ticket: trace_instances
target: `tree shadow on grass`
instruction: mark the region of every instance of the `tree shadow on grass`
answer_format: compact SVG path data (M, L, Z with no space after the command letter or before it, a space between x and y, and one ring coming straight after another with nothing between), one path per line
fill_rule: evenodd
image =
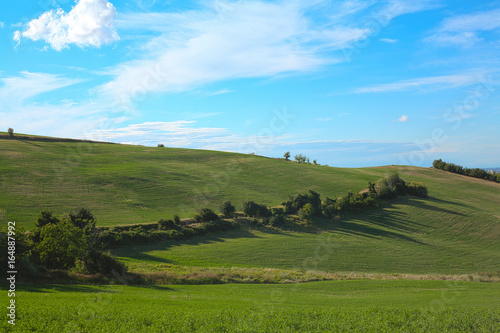
M202 235L194 236L184 240L168 240L160 241L148 244L144 244L132 246L116 248L111 251L113 255L120 257L124 259L129 258L135 260L163 263L175 264L175 262L162 258L147 254L147 252L156 251L165 251L173 247L185 245L192 245L194 246L208 244L214 244L224 242L229 239L248 238L258 238L260 237L242 228L240 228L223 231L212 232ZM276 232L271 230L270 232Z
M428 204L428 202L443 203L449 205L456 205L464 207L471 207L464 204L457 203L431 197L425 198L427 199L408 198L409 202L408 204L416 207L431 211L445 213L453 215L466 216L465 214L461 213L451 210L443 208Z

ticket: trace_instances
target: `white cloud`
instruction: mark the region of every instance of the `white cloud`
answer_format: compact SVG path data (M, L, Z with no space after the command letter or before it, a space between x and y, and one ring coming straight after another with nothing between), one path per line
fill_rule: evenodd
M409 116L407 115L403 115L397 120L400 122L405 122L409 121Z
M141 59L121 64L108 70L114 79L101 87L101 92L122 103L131 105L135 102L142 101L148 93L163 92L180 92L195 89L203 85L230 79L273 77L317 70L327 65L347 60L345 54L339 51L355 47L355 43L368 38L370 34L377 33L373 28L374 18L378 16L384 25L397 16L433 8L435 0L414 1L406 0L371 1L349 0L334 2L323 0L303 0L289 1L276 1L204 1L205 8L172 13L119 13L116 23L124 39L139 36L144 40L144 30L152 32L156 35L143 44L139 43L134 47L141 52Z
M0 88L0 99L3 105L0 107L0 111L7 104L22 104L23 101L31 97L82 82L82 80L74 79L69 79L59 75L43 73L35 73L24 71L18 76L15 76L0 78L1 85Z
M408 14L414 13L430 9L436 8L440 6L439 2L434 0L421 0L417 1L411 0L389 0L385 8L380 11L376 16L385 21L389 21L396 17L403 15Z
M20 36L36 41L41 39L50 44L52 48L59 51L68 47L69 44L75 44L82 48L88 46L99 47L103 44L108 44L118 40L119 37L114 27L114 21L116 13L115 7L111 3L106 0L80 0L69 13L64 12L61 8L43 13L40 17L29 22L26 30L19 33L16 31L14 38L15 41L20 42Z
M309 19L307 12L315 10L314 5L299 1L283 2L242 1L227 3L227 7L216 6L217 2L211 7L205 10L176 13L156 13L120 15L116 25L129 32L142 29L149 29L163 33L141 47L144 51L143 59L126 63L109 70L116 78L102 87L103 91L121 100L141 99L144 94L151 92L176 92L190 90L205 84L230 79L243 78L266 77L297 72L314 71L325 65L341 61L325 54L326 50L340 50L367 36L368 29L342 25L329 21L318 24Z
M388 43L391 44L397 43L399 41L398 39L382 38L380 39L378 39L382 42Z
M500 8L494 10L462 15L453 16L442 21L439 27L435 30L433 34L426 38L425 41L433 43L442 46L456 45L465 48L469 48L482 40L479 35L482 31L498 30L500 27Z
M5 23L0 21L0 29L3 29L5 25Z
M377 93L401 91L410 91L415 90L434 91L444 89L448 89L467 86L480 82L483 80L479 72L476 74L471 74L455 75L443 76L429 77L402 81L394 83L382 84L354 89L351 93Z

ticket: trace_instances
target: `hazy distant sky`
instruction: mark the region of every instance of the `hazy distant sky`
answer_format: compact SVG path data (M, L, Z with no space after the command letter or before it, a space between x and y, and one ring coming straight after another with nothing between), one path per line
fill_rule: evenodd
M436 158L472 167L500 166L500 1L366 0L328 1L312 0L256 1L191 1L19 0L0 2L0 131L12 127L16 132L147 145L221 150L280 157L288 150L292 156L301 153L323 164L352 167L397 164L428 166Z

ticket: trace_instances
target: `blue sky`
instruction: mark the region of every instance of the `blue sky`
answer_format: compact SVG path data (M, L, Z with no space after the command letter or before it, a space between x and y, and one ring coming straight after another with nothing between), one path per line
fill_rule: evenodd
M500 19L500 1L370 0L323 1L319 0L257 1L189 1L45 0L33 1L21 0L0 2L0 53L0 129L14 128L15 132L148 145L222 150L280 157L288 150L293 155L302 154L332 166L353 167L398 164L428 166L437 158L471 167L500 167Z

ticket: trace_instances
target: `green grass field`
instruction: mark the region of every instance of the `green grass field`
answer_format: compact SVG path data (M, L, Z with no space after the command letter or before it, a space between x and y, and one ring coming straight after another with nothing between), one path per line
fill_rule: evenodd
M354 280L278 285L240 285L176 286L82 286L48 285L23 287L17 298L18 316L15 332L260 332L480 332L500 332L500 284L477 283L473 282L386 280ZM4 331L10 329L4 319L0 324Z
M276 205L287 199L289 195L313 189L324 196L337 197L343 195L349 190L356 192L366 187L367 183L394 172L399 172L404 179L422 181L428 186L432 200L420 204L421 208L433 210L433 220L444 220L457 221L457 229L462 228L463 216L487 225L499 222L500 184L482 181L431 169L408 167L384 167L349 169L307 165L248 155L210 151L88 143L64 142L47 142L27 140L0 140L0 184L2 191L0 198L0 209L4 210L3 219L16 220L19 225L31 228L38 213L45 208L59 215L82 205L89 207L98 219L98 224L105 226L121 224L155 222L160 218L169 218L177 213L184 217L192 217L196 210L206 206L217 208L223 201L228 200L241 207L243 201L250 200L271 205Z
M16 331L61 332L350 332L500 332L500 283L411 280L420 274L419 279L450 279L460 275L463 280L481 281L486 275L498 278L500 271L500 184L466 177L428 168L393 166L351 169L306 165L249 155L208 151L74 142L47 142L28 140L0 140L0 223L15 219L18 225L30 230L40 210L48 209L59 215L85 205L93 212L101 226L155 222L160 218L170 218L177 213L184 218L193 216L198 208L207 207L217 208L224 200L231 200L238 208L245 199L276 206L293 194L312 189L325 196L336 197L364 189L369 182L397 171L406 181L423 181L429 189L429 198L402 197L383 203L379 207L335 220L318 219L310 226L285 227L281 230L243 225L237 229L198 236L182 241L169 241L112 249L113 253L135 273L150 275L152 281L166 273L208 283L213 276L227 276L223 281L239 276L239 282L281 282L292 281L358 279L287 284L162 285L144 286L20 285L17 292L18 317ZM10 328L4 319L0 326L5 332Z

